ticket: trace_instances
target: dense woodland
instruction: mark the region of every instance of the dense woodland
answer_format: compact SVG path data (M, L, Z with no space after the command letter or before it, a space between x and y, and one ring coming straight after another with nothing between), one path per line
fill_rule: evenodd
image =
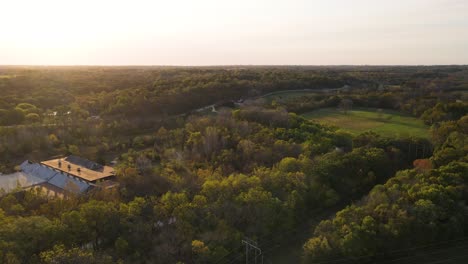
M468 164L467 153L468 118L467 114L468 66L410 67L201 67L197 68L127 67L0 67L0 173L12 172L25 159L40 160L59 155L75 154L103 163L115 160L120 188L61 199L47 197L37 191L20 191L2 195L0 199L0 263L241 263L245 260L241 240L247 237L257 242L259 247L273 249L264 253L265 261L272 261L275 251L285 255L291 249L286 246L302 239L296 234L305 233L308 238L301 241L303 263L338 261L342 263L370 263L395 257L394 252L421 245L464 238L468 231ZM430 127L431 139L408 137L387 138L372 132L353 135L334 127L316 123L301 117L300 113L324 107L342 107L348 100L356 106L398 110L422 119ZM270 102L259 97L269 92L298 89L325 90L323 93ZM195 111L211 104L219 106L216 113ZM324 220L318 224L310 219Z

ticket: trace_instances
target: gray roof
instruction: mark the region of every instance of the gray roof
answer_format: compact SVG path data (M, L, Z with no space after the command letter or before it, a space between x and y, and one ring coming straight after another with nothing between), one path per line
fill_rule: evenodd
M81 193L87 190L90 186L90 185L84 182L70 177L64 174L58 173L48 181L48 183L65 190L75 193Z
M22 171L18 174L31 180L27 181L23 181L25 183L29 182L30 184L20 185L23 187L28 187L37 184L46 182L52 185L65 190L75 193L81 193L89 189L90 185L87 183L66 175L66 174L54 170L50 168L37 163L32 163L29 161L24 161L20 166ZM14 181L14 187L16 187L16 181Z
M0 175L0 189L2 189L6 192L10 192L18 187L22 188L26 188L32 186L45 182L46 181L42 179L34 176L30 174L22 172L17 172L12 174L4 175Z
M46 181L50 180L51 178L55 176L58 172L55 171L51 169L41 165L37 163L32 163L28 161L24 161L20 166L21 170L26 173L30 174L34 176L42 179Z
M98 171L102 171L104 167L103 166L103 165L97 163L77 156L71 155L65 158L65 160L69 162L91 170Z

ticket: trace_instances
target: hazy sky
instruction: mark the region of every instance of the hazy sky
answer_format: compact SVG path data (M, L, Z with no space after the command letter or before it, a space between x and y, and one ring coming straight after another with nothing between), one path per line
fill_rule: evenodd
M334 64L468 64L468 0L164 0L4 0L0 0L0 64L109 65L217 65L240 64L306 64L311 65Z

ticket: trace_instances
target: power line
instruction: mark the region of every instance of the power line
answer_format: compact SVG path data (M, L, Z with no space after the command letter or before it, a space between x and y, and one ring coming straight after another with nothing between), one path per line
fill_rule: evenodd
M235 261L239 259L245 255L242 253L241 253L236 256L238 257L236 257L230 261L225 264L228 264L235 263Z
M331 263L338 262L355 260L360 259L367 257L385 256L394 255L398 253L408 252L412 250L421 249L427 247L433 246L459 241L463 241L468 239L468 237L463 238L453 239L435 243L421 244L417 246L398 250L389 251L385 252L387 253L362 255L357 257L344 257L340 254L335 254L336 258L330 259L325 261L317 262L320 263ZM267 239L271 242L262 244L261 243L262 247L267 247L267 249L262 251L262 255L266 256L266 253L271 251L279 247L283 244L303 234L299 232L304 230L304 225L300 225L287 232L277 233L277 236L271 235L266 235L262 236L261 240L266 240L267 237L272 238L276 238L280 235L283 237L288 234L288 240L277 243L271 239ZM232 263L244 255L240 253L230 261L226 263ZM314 221L317 221L317 224L327 218L319 216L318 215ZM307 221L311 222L311 219L305 220L302 217L302 221L298 221L299 224L307 222ZM222 257L218 262L226 257ZM300 216L296 215L296 217L301 218ZM290 237L289 234L294 234Z
M258 257L261 257L261 262L259 263L263 264L263 259L262 250L258 247L256 242L248 238L245 238L242 242L246 247L246 264L249 264L249 260L250 260L249 256L249 252L252 250L254 250L254 263L257 264L257 261Z
M261 247L267 247L268 249L263 251L263 256L267 256L264 254L278 248L282 244L295 238L301 235L304 230L306 224L311 226L315 226L325 219L327 219L333 215L340 210L334 210L331 212L318 209L311 213L318 213L317 215L310 218L311 219L306 219L297 214L296 217L300 219L297 222L299 225L293 228L286 232L277 233L275 237L275 233L268 235L264 235L256 241L261 241L266 240L271 242L268 243L263 243ZM293 236L288 236L288 239L282 243L276 243L275 240L289 234L293 234ZM234 263L233 262L240 258L244 254L240 253L230 261L226 264ZM335 207L343 208L344 204L340 204ZM220 263L228 254L227 255L216 262L216 263ZM317 223L310 223L315 222ZM272 247L270 246L275 245Z
M219 263L224 259L230 255L234 253L234 251L237 251L243 247L241 246L240 246L234 250L229 251L214 262L215 264Z

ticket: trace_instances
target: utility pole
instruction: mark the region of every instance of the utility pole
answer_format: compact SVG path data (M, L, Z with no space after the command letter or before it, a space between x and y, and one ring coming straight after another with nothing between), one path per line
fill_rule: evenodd
M249 264L249 258L248 254L250 250L254 250L254 263L257 264L257 258L261 256L259 264L263 264L263 257L261 249L258 246L256 242L248 238L245 238L242 242L246 247L246 264Z

